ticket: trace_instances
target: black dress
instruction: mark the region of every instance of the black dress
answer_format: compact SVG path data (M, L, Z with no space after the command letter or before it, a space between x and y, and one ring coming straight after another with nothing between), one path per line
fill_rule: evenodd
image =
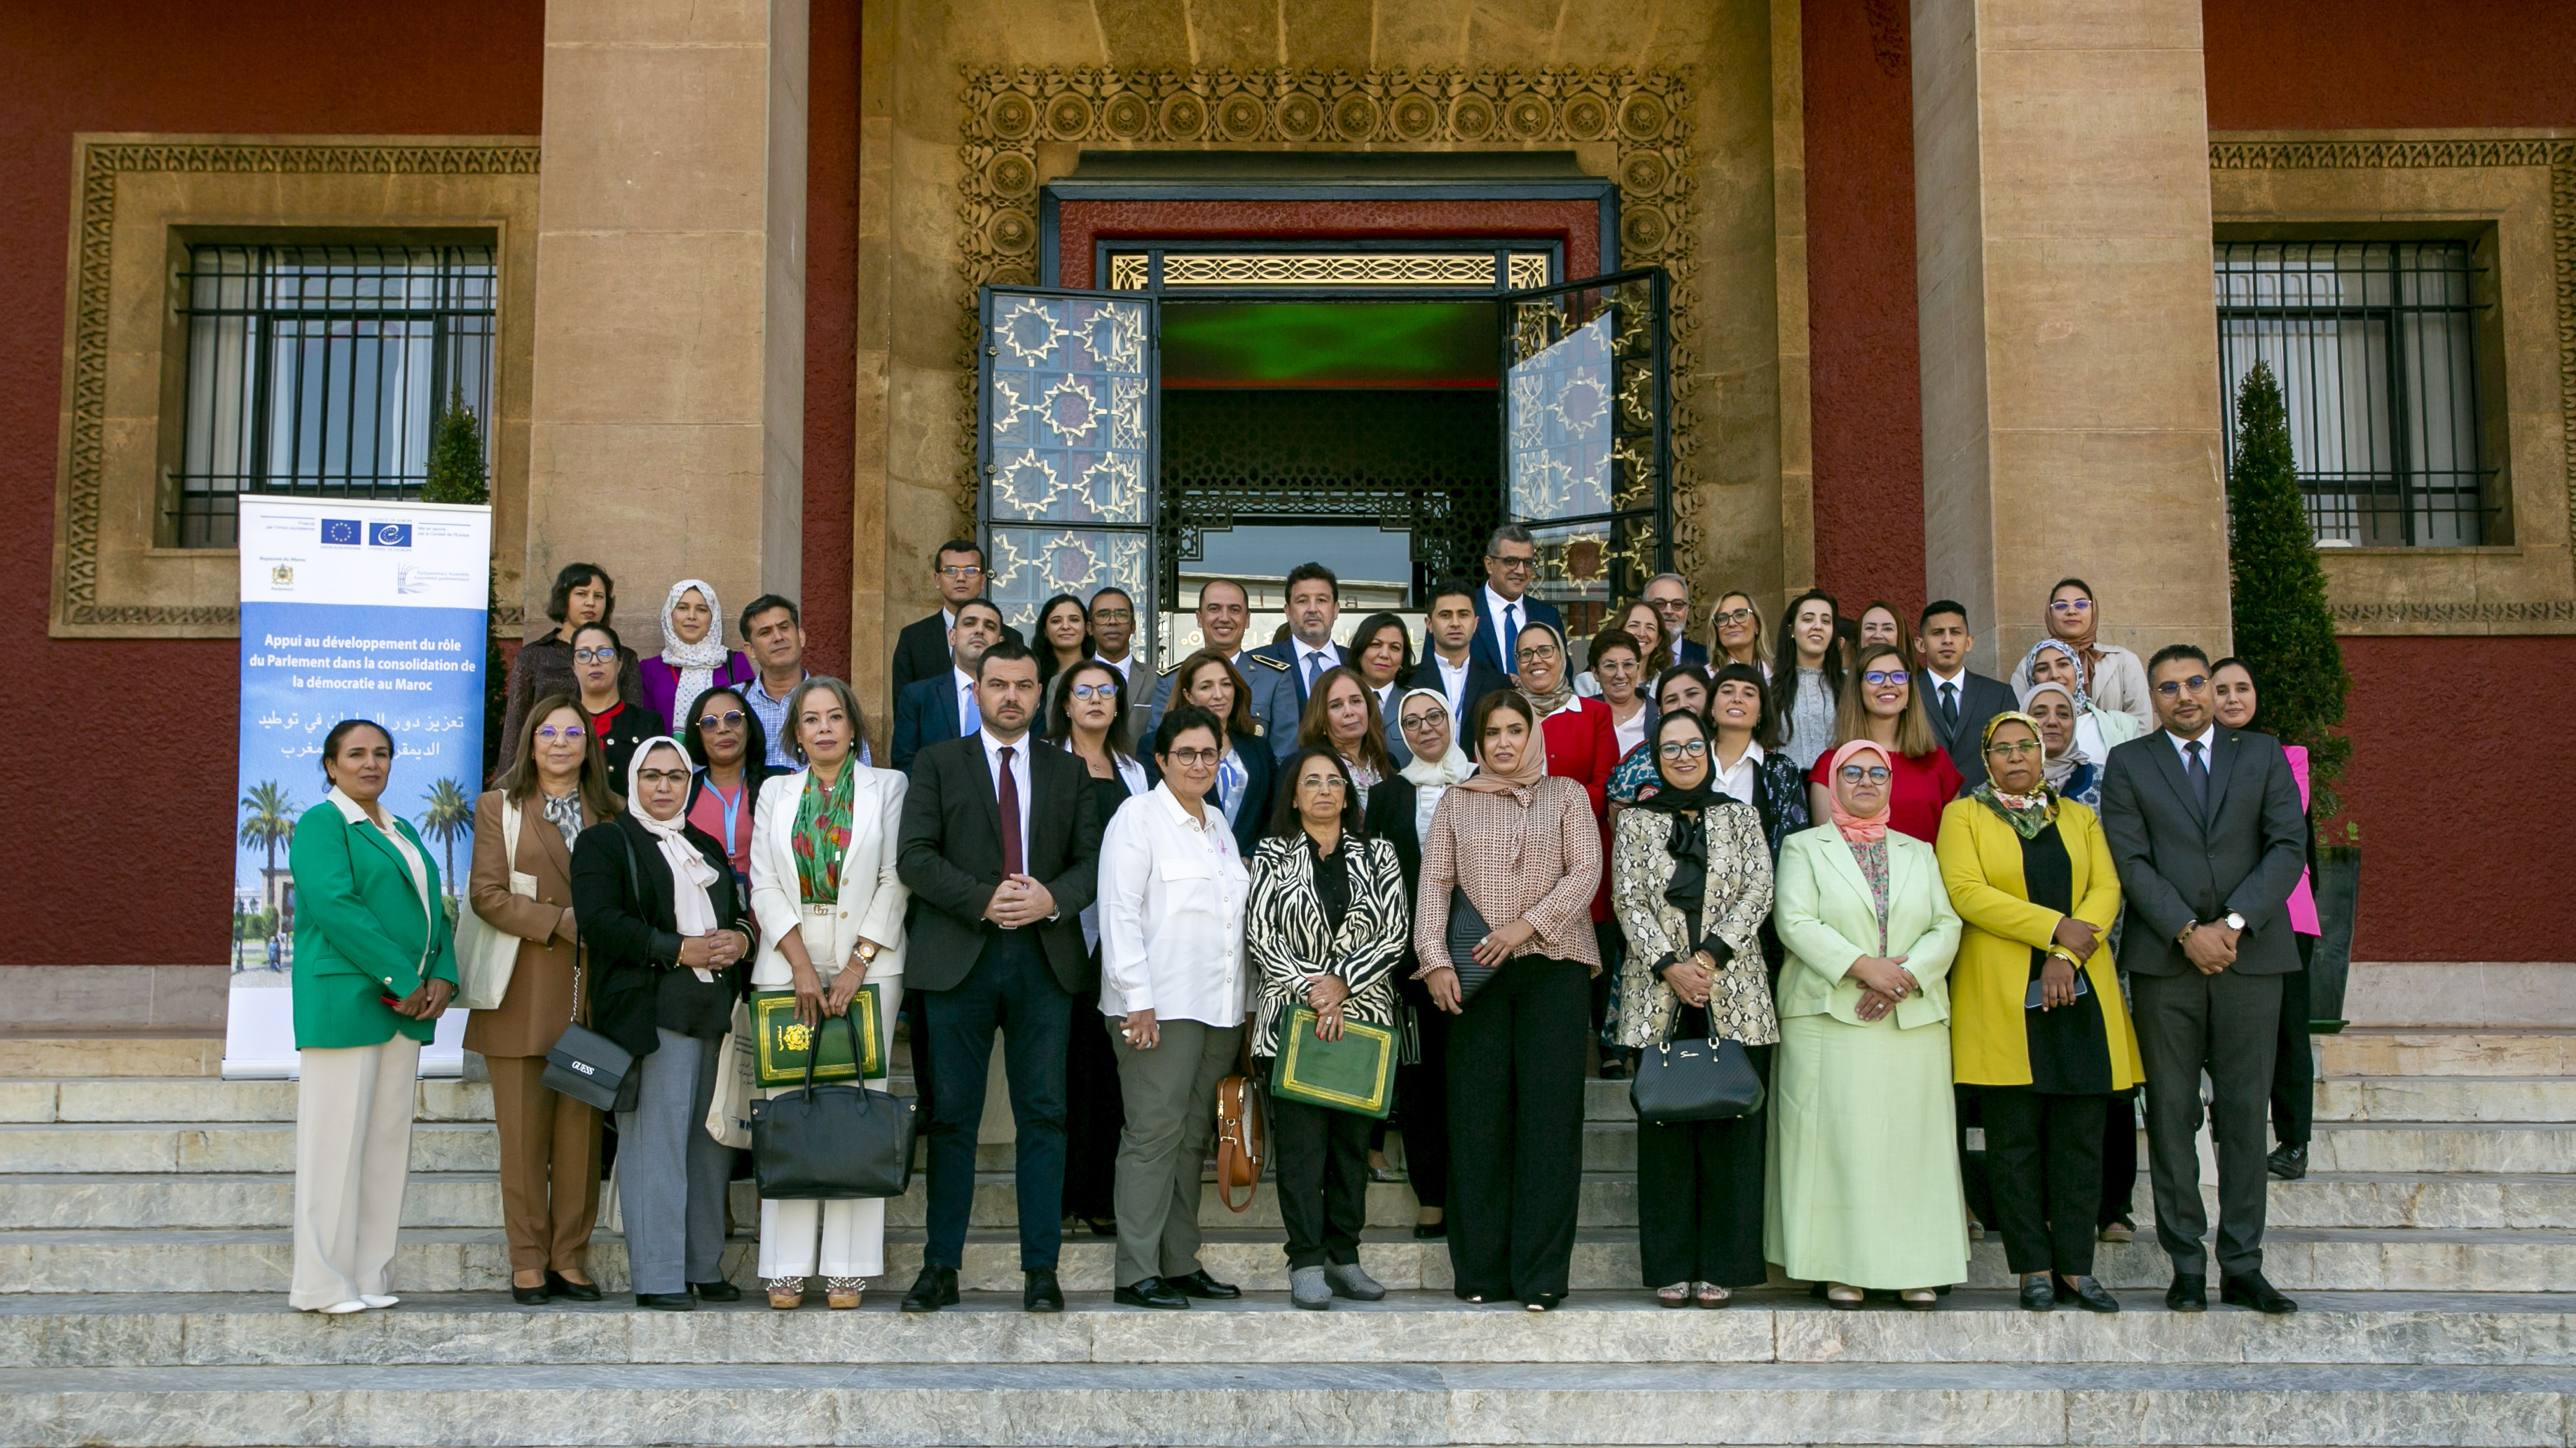
M1091 960L1094 985L1075 996L1069 1040L1066 1082L1066 1158L1063 1194L1064 1212L1087 1222L1108 1222L1115 1218L1114 1195L1115 1163L1124 1123L1123 1104L1115 1054L1106 1031L1097 1027L1100 1012L1097 979L1101 953L1095 943ZM1091 778L1098 818L1105 823L1131 795L1125 780L1113 770L1111 776Z
M2073 1277L2091 1274L2101 1201L2103 1124L2112 1081L2104 1014L2098 994L2088 991L2069 1006L2024 1010L2032 1084L1985 1088L1981 1093L1993 1222L2004 1239L2008 1268L2017 1275L2050 1271ZM2026 898L2063 915L2073 909L2072 864L2055 823L2021 842ZM2049 957L2045 949L2031 950L2030 980L2039 981Z

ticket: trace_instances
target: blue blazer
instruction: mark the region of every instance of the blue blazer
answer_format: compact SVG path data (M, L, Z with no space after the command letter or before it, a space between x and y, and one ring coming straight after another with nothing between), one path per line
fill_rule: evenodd
M1490 608L1485 588L1479 586L1475 595L1479 614L1477 628L1471 647L1471 659L1482 662L1507 675L1517 675L1517 663L1514 642L1500 639L1501 619ZM1563 634L1564 626L1561 614L1552 604L1526 594L1518 601L1521 611L1520 623L1524 627L1531 623L1547 623Z
M906 685L897 695L891 758L893 769L907 772L914 757L925 747L965 736L963 712L954 702L955 674L952 670Z

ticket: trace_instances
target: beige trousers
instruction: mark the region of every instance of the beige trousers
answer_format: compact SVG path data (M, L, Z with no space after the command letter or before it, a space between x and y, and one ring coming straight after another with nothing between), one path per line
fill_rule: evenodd
M298 1095L291 1307L309 1311L388 1292L407 1176L420 1042L398 1035L379 1046L301 1050Z
M827 1201L805 1200L761 1201L758 1274L764 1279L813 1276L873 1278L884 1274L884 1198ZM903 995L903 977L898 974L869 980L879 991L880 1058L891 1061L891 1031ZM772 1099L801 1087L767 1089L761 1094ZM834 977L823 977L827 989Z

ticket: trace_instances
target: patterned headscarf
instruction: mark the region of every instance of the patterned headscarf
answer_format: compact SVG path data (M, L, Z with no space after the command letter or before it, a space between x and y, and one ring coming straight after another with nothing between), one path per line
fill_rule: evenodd
M1997 789L1990 778L1975 787L1970 796L1996 813L2024 839L2034 838L2054 821L2056 814L2056 799L2044 782L2037 794L2014 794ZM1996 730L2007 723L2017 723L2027 728L2045 752L2044 739L2036 719L2023 712L2008 711L1996 715L1986 723L1981 739L1981 753L1990 749Z
M2062 753L2043 756L2043 775L2049 790L2063 793L2076 771L2090 762L2082 749L2071 726L2066 747ZM2035 700L2042 692L2056 692L2067 699L2079 718L2083 712L2075 691L2057 680L2033 683L2021 696L2022 710L2027 713Z
M2073 645L2054 637L2040 640L2026 655L2021 670L2024 677L2035 677L2035 663L2042 651L2052 650L2063 655L2075 665L2077 682L2068 690L2079 717L2093 709L2088 687L2089 671L2085 661Z

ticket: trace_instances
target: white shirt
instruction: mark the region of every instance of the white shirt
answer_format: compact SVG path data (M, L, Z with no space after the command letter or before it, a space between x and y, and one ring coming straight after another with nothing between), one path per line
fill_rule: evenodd
M2106 746L2095 711L2087 710L2080 713L2076 719L2074 738L2075 745L2098 770L2105 765L2107 758Z
M1439 669L1453 729L1463 727L1466 706L1465 693L1472 664L1472 657L1466 662L1454 666L1436 653L1432 656Z
M975 681L973 677L952 667L952 684L957 697L957 718L962 728L970 720L980 727L980 710L974 699Z
M1293 654L1292 662L1304 689L1311 690L1315 679L1324 671L1339 665L1342 661L1337 647L1328 642L1321 646L1311 646L1292 636Z
M2188 773L2192 756L2186 745L2198 742L2200 762L2205 772L2211 765L2214 746L2214 724L2206 727L2199 734L2187 737L2176 733L2169 728L2164 731ZM2098 725L2096 735L2098 743Z
M1614 734L1619 757L1623 759L1644 740L1648 724L1657 711L1641 703L1625 724L1617 722L1615 709L1613 709Z
M1488 616L1496 630L1500 646L1498 652L1504 663L1505 673L1516 672L1517 636L1504 636L1507 632L1516 635L1518 628L1525 628L1531 620L1526 595L1519 599L1505 599L1495 591L1489 583L1482 588ZM1505 608L1515 609L1516 627L1506 626Z
M1201 805L1207 821L1195 821L1164 784L1129 800L1116 812L1103 835L1098 874L1102 968L1099 1008L1108 1017L1150 1008L1160 1020L1189 1020L1224 1029L1244 1020L1247 977L1242 938L1249 875L1220 811Z
M1023 872L1027 865L1027 852L1032 842L1030 829L1031 783L1029 751L1037 742L1033 735L1024 733L1019 739L1006 745L987 730L980 730L978 736L982 742L997 801L1000 797L1002 763L999 751L1006 747L1014 751L1010 766L1017 796Z
M1132 685L1132 672L1136 659L1132 651L1126 658L1114 660L1095 655L1095 661L1115 669L1124 681Z
M1732 768L1718 767L1712 739L1711 766L1712 770L1711 787L1749 806L1755 803L1755 781L1760 763L1766 755L1758 742L1748 742L1745 752Z

